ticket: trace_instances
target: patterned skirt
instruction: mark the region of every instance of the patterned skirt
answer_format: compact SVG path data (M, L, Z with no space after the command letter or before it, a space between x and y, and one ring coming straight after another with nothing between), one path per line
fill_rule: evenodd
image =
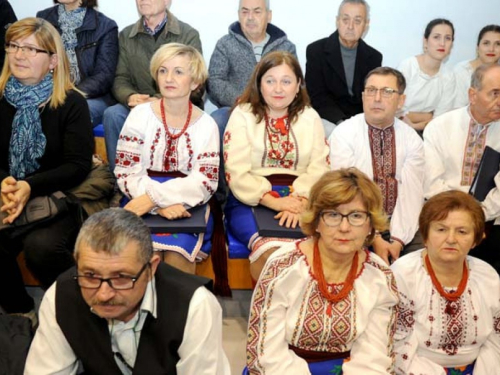
M473 363L466 366L451 368L445 368L446 374L447 375L472 375L473 373L474 367L474 363Z

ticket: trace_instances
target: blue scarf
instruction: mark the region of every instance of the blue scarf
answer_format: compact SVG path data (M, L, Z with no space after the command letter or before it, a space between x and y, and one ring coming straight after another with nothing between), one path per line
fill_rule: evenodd
M78 42L76 32L76 30L82 26L84 18L86 14L86 7L80 7L71 11L66 11L63 4L58 4L58 23L62 32L61 36L63 41L70 64L70 76L75 85L80 84L81 78L75 49L76 49Z
M15 77L11 76L8 81L5 88L4 95L7 102L17 109L16 113L13 119L9 153L9 159L10 175L17 179L23 179L28 175L36 171L40 166L37 160L42 157L45 151L46 143L46 138L42 131L42 127L39 110L38 109L39 105L45 102L51 97L53 90L53 78L50 72L38 84L30 86L25 85L18 81Z

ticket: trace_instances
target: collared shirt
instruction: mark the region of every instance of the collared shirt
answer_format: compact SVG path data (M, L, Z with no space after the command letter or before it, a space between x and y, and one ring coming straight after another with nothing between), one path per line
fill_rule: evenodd
M154 30L153 30L147 25L146 20L143 16L143 23L144 29L149 35L153 36L157 34L165 25L167 22L167 14L165 14L165 16L163 20L156 26Z
M198 369L203 369L205 374L224 375L230 375L229 363L222 348L222 310L215 296L204 287L198 287L191 299L182 342L178 350L180 359L176 366L178 375L187 375L200 373ZM29 375L49 374L56 375L76 375L80 369L80 363L57 322L55 307L56 282L47 290L42 301L39 312L40 325L38 329L29 351L24 374ZM139 310L135 317L125 324L115 321L114 325L108 325L112 338L112 351L120 353L124 360L130 365L135 363L135 358L142 328L147 314L156 315L156 292L151 281L148 286ZM127 375L133 372L115 356L118 365L123 374Z

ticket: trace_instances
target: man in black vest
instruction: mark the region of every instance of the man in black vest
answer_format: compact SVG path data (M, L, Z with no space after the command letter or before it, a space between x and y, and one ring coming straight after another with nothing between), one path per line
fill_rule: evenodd
M159 256L153 253L149 229L137 215L119 208L105 210L93 215L84 223L76 241L75 250L76 266L61 275L45 294L40 309L40 324L29 352L24 374L76 374L82 367L86 374L118 375L123 374L230 374L229 364L222 348L222 324L221 309L216 299L206 287L211 285L209 280L184 273L161 262Z
M306 50L306 72L305 76L306 86L314 109L318 112L324 124L327 139L335 125L355 115L363 112L362 95L366 75L375 68L381 66L382 54L365 43L362 39L369 25L369 7L365 0L343 0L340 5L336 21L337 30L328 37L311 43Z

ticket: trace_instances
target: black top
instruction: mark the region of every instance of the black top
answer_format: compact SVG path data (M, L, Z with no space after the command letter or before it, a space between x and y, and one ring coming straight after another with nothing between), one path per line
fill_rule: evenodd
M6 55L4 47L5 43L5 37L7 25L18 20L10 4L7 0L0 0L0 70L3 66L4 60Z
M361 94L364 88L364 80L367 74L376 67L380 67L382 62L382 54L368 45L360 38L357 48L356 61L352 88L353 96L349 94L341 52L338 31L328 37L314 42L307 47L306 54L306 84L313 108L319 113L320 117L334 123L347 119L363 111Z
M92 129L88 106L84 97L76 92L70 91L64 104L56 109L51 109L49 103L40 109L41 115L42 129L47 141L44 155L38 161L41 167L34 173L24 179L31 187L31 197L47 195L59 190L65 191L79 185L90 172L94 145ZM9 176L9 165L8 161L12 124L16 109L11 106L3 96L0 100L0 181Z

